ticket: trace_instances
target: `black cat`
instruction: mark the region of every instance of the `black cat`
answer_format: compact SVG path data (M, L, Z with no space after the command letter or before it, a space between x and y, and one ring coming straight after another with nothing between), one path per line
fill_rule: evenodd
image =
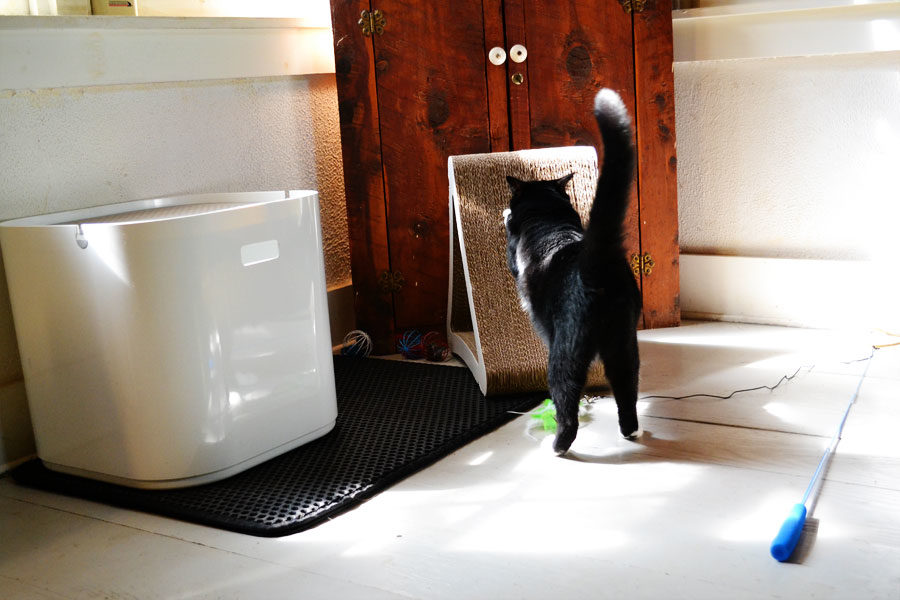
M507 233L508 264L516 283L521 303L549 350L548 379L550 393L556 408L557 428L554 449L560 456L567 452L577 434L579 404L590 364L597 358L601 359L617 405L620 432L629 439L640 435L636 409L639 363L636 329L641 310L641 296L623 248L623 222L628 203L634 163L630 118L619 94L609 89L601 89L595 97L594 112L602 137L604 148L602 167L587 229L582 228L581 221L565 190L573 174L554 181L523 181L507 176L512 195L509 208L503 212Z

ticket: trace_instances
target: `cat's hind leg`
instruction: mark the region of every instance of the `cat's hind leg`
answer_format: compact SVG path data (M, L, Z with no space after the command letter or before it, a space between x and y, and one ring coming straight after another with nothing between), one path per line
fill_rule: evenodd
M557 431L553 446L555 452L562 457L568 450L577 435L579 405L591 359L582 340L571 338L565 339L558 331L549 345L548 381L549 390L556 409Z
M600 351L600 357L604 366L606 377L612 389L617 407L620 432L626 438L633 439L641 435L636 408L639 379L639 369L640 365L636 332L630 329L617 336L619 343L614 343L608 337Z

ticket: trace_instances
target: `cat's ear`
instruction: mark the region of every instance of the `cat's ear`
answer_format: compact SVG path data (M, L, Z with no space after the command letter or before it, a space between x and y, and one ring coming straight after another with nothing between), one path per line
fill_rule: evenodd
M524 184L524 182L514 177L510 176L505 176L510 190L513 196L515 196Z
M563 177L558 179L554 182L560 190L560 191L564 192L568 184L574 176L574 172Z

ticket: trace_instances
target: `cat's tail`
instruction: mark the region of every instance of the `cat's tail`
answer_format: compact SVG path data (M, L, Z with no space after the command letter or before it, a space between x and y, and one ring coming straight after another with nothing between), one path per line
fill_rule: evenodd
M634 167L634 150L632 142L631 119L621 98L614 90L603 88L596 94L594 105L594 113L603 140L603 159L595 197L590 214L589 224L585 236L585 258L588 264L602 264L606 256L621 255L623 240L623 224L629 201L629 193Z

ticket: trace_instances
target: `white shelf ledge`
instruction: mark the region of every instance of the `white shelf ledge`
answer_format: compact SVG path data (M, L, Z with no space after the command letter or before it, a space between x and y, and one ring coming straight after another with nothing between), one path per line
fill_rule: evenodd
M0 90L52 88L297 75L335 72L331 29L300 19L182 18L156 17L47 17L9 16L0 18Z
M890 51L900 50L900 2L888 1L854 5L738 13L708 9L673 11L674 54L676 62L816 55Z

